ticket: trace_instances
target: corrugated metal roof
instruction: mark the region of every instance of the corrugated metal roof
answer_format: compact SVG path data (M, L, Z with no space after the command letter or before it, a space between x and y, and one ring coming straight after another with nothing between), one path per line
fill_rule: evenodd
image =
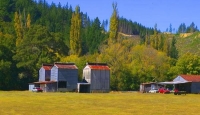
M64 69L78 69L76 65L73 63L54 63L55 66L57 66L57 68Z
M53 66L53 64L43 64L42 67L46 70L51 70L51 69Z
M110 69L107 65L106 63L88 63L90 62L86 63L87 67L88 65L90 69L99 70L110 70Z
M110 68L108 66L104 65L88 65L91 69L100 70L110 70Z
M195 82L200 82L200 75L180 75L182 78L188 81Z
M51 70L52 66L44 66L42 67L46 70Z

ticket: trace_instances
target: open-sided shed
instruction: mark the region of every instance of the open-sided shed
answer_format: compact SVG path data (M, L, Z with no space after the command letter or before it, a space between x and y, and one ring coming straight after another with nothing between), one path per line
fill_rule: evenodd
M140 92L144 93L148 93L151 89L160 89L158 88L162 87L162 85L157 83L158 82L148 82L146 83L142 83L140 86Z
M186 91L188 93L200 93L200 75L178 75L173 81L169 82L161 82L158 84L170 84L174 85L174 88L179 90L180 91Z
M186 83L179 84L175 84L175 88L179 89L180 90L184 90L188 93L200 93L200 75L180 75L176 77L173 81L175 82L179 81L184 82Z
M84 69L83 70L83 78L84 82L82 83L78 83L78 92L109 92L110 90L110 69L106 63L87 63Z

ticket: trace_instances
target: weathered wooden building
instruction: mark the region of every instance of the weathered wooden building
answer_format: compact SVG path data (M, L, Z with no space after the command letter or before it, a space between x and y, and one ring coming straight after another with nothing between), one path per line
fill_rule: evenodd
M44 92L48 92L63 91L75 91L77 87L78 79L78 70L77 66L73 63L55 63L53 64L43 64L39 71L39 81L34 83L34 87L38 87L42 88ZM29 84L29 89L31 92L30 86L32 89L33 85Z
M77 87L78 79L78 70L77 66L73 63L54 63L54 65L51 70L51 81L53 81L57 82L57 91L75 91Z
M78 92L85 92L83 93L90 92L109 92L110 90L110 69L106 63L87 63L84 69L83 70L83 78L84 82L80 83L79 82L77 86L78 88Z
M53 66L53 64L42 64L42 66L39 71L39 80L38 82L34 82L34 86L37 87L41 87L39 88L43 89L44 92L52 92L57 91L57 82L53 81L52 82L50 78L51 76L51 70Z

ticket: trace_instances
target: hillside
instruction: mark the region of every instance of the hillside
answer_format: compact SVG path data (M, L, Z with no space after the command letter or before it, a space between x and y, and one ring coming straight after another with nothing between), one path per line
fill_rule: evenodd
M200 32L196 32L194 33L190 33L180 34L177 36L175 37L177 37L177 41L176 46L179 52L179 56L180 56L188 52L195 54L196 54L200 55Z

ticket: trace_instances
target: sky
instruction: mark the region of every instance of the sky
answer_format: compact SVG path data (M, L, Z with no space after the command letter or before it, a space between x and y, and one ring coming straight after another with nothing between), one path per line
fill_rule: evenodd
M147 27L151 27L154 28L154 25L157 24L157 29L161 30L162 32L166 31L167 27L168 29L171 23L173 29L174 28L177 30L181 23L185 23L188 27L193 21L196 26L200 29L200 0L47 0L45 1L49 3L47 4L55 3L56 5L60 2L62 6L68 5L72 5L73 11L78 4L80 7L80 11L87 14L92 20L97 17L101 20L99 21L107 20L109 21L113 11L112 4L113 2L117 3L117 7L120 18L121 17L125 18L134 22L137 22Z

